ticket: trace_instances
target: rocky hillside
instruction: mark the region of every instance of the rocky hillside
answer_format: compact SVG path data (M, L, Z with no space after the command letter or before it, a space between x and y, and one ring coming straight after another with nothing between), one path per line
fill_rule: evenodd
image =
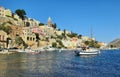
M117 39L116 39L109 43L108 46L112 45L112 46L116 47L120 47L120 38L119 38Z

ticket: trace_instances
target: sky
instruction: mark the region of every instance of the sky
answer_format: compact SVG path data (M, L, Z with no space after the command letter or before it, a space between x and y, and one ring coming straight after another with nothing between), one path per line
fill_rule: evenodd
M120 38L120 0L0 0L0 6L2 6L6 8L11 9L13 13L18 9L23 9L26 11L27 15L27 17L33 18L40 21L41 22L47 24L48 17L51 17L53 23L56 23L58 28L62 29L63 30L65 29L72 32L80 34L84 36L89 36L90 38L91 30L92 27L93 31L93 35L96 40L99 41L108 43L112 41L117 38Z

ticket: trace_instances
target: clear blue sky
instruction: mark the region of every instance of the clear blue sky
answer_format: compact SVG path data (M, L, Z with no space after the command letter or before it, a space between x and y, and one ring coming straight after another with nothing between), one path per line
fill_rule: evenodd
M53 23L56 23L58 28L63 29L64 29L81 34L86 36L90 36L90 30L91 26L93 29L93 33L96 40L105 42L109 42L115 39L120 37L120 0L0 0L0 5L6 8L8 8L12 10L13 13L16 9L23 9L27 12L27 16L33 18L34 18L40 21L40 22L47 23L47 20L49 16L52 18Z

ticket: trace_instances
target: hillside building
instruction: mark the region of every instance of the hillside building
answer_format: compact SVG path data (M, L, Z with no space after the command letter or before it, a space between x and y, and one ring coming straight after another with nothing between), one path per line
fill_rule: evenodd
M36 36L31 30L29 27L23 27L23 33L22 38L25 42L25 43L29 45L27 46L31 46L30 47L34 45L35 45L36 41Z
M0 47L2 48L6 48L7 46L7 37L8 37L7 33L2 30L0 30Z
M4 7L0 6L0 17L4 17Z

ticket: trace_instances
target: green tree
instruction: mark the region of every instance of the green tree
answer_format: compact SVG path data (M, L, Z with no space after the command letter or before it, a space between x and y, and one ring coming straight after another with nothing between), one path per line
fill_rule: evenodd
M25 18L26 13L25 10L21 9L17 9L15 12L23 21Z
M39 26L43 26L45 24L43 23L39 23Z
M91 47L95 47L95 41L93 40L92 39L89 43L90 48Z
M6 26L4 30L7 34L10 34L12 30L10 26Z
M23 45L25 49L26 48L28 47L28 46L20 36L16 35L15 42L17 45Z
M36 37L37 46L39 46L39 42L40 38L38 33L35 33Z
M64 38L66 38L65 33L62 33L62 38L66 39Z
M78 38L81 39L82 37L82 35L78 35Z
M0 30L4 30L5 28L5 27L2 23L0 26Z
M46 37L45 39L48 43L49 41L49 37Z
M71 32L71 35L70 33L66 35L71 38L73 37L77 37L79 35L76 33Z
M64 28L64 32L62 34L63 38L66 39L66 30Z
M10 21L7 21L7 24L8 22L11 26L12 25L14 24Z
M55 43L54 41L52 44L52 47L56 47L57 45L56 41Z
M59 35L57 35L57 38L62 40L63 38L63 36Z
M58 31L62 30L60 29L59 27Z
M38 33L35 33L36 37L37 46L39 46L39 42L40 38Z
M0 30L2 30L6 32L8 35L12 30L10 26L5 26L5 24L1 24L0 26Z
M24 43L23 39L19 36L16 36L15 41L16 44L20 45Z
M23 40L23 44L24 48L27 48L28 46Z
M110 48L113 48L114 46L115 45L110 45Z
M64 47L64 46L61 40L57 40L58 44L62 47Z
M52 26L55 30L57 26L55 22L53 25L52 23Z
M89 45L89 41L87 41L83 42L87 45Z
M100 45L97 43L95 43L95 48L100 48Z

